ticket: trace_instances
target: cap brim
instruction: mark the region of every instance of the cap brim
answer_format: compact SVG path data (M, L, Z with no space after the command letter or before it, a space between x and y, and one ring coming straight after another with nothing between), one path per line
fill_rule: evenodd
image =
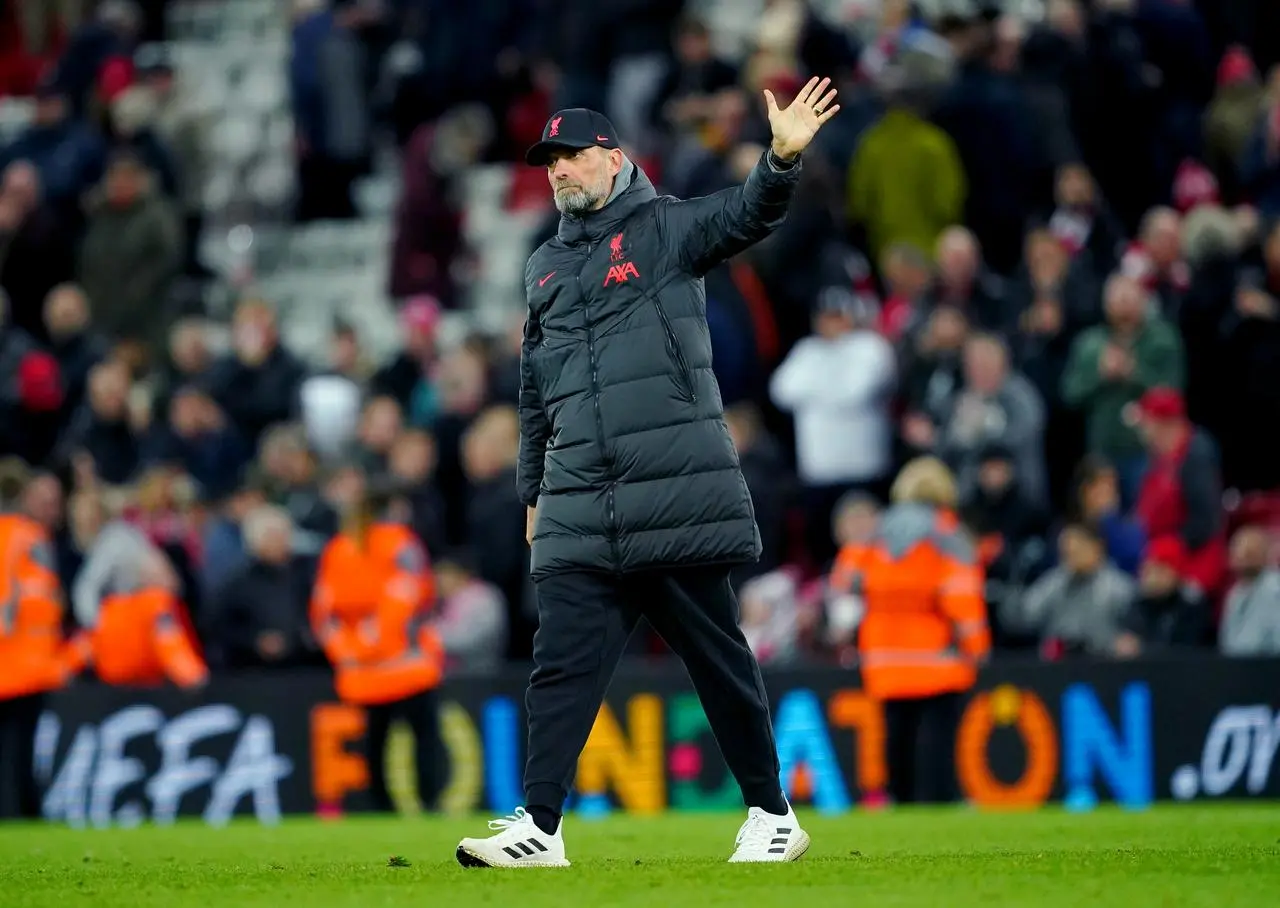
M556 141L540 141L529 148L525 155L525 162L531 166L545 166L548 162L553 151L560 149L580 150L591 146L595 143L584 144L580 143Z

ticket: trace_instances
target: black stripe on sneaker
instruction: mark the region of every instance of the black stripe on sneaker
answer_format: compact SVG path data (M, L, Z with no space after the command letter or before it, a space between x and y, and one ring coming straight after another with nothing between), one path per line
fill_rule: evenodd
M788 827L777 827L775 834L780 836L791 835L792 829Z
M547 847L542 844L539 840L535 839L531 839L527 841L541 852L546 852L548 851Z
M773 847L768 850L768 854L784 854L786 850L784 847Z
M771 840L771 845L785 845L788 841L788 837L776 837Z
M516 842L517 846L526 854L524 855L530 855L534 854L533 849L528 846L525 842Z
M525 856L512 847L508 846L503 848L503 851L508 854L512 858L517 860Z

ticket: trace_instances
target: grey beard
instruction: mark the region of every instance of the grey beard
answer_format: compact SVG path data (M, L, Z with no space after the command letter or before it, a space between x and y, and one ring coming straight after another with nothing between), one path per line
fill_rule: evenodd
M597 194L582 188L570 191L553 193L554 203L557 209L564 215L579 217L593 210L602 197Z

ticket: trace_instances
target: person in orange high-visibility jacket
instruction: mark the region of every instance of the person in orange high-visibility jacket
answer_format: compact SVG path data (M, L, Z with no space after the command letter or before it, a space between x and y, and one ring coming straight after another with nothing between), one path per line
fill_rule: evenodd
M76 634L68 646L65 657L68 670L75 675L90 667L98 679L109 685L143 687L158 686L169 682L186 689L199 688L208 682L209 671L190 632L185 609L177 594L178 579L162 554L151 551L140 568L137 589L110 594L101 600L93 626Z
M386 779L386 746L391 723L396 717L403 719L414 734L418 794L424 809L434 810L443 787L445 754L439 726L439 708L435 690L443 677L444 652L430 619L435 587L426 551L412 530L388 517L392 489L369 492L363 488L347 508L342 532L328 543L321 556L311 602L311 621L316 635L335 670L335 686L341 700L367 708L366 751L373 808L385 812L395 811Z
M906 465L894 483L891 506L885 511L871 540L846 546L839 554L832 575L832 594L861 600L862 616L856 632L859 664L865 691L884 704L890 793L897 802L947 802L955 799L955 742L962 697L976 685L978 666L990 656L991 640L983 594L984 578L974 545L955 515L957 494L952 474L940 460L925 456Z
M7 510L0 513L0 721L0 818L15 817L35 818L40 815L40 793L33 772L34 737L46 694L64 685L68 676L60 656L63 605L50 542L44 527L27 516ZM15 497L0 492L5 501Z

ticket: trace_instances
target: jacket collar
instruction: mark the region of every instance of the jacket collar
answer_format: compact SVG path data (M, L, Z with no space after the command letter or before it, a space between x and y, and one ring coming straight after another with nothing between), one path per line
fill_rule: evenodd
M567 245L572 245L599 241L640 206L658 197L655 188L643 170L628 159L624 159L624 164L615 181L615 185L609 199L604 206L581 217L562 215L557 232L558 238Z

